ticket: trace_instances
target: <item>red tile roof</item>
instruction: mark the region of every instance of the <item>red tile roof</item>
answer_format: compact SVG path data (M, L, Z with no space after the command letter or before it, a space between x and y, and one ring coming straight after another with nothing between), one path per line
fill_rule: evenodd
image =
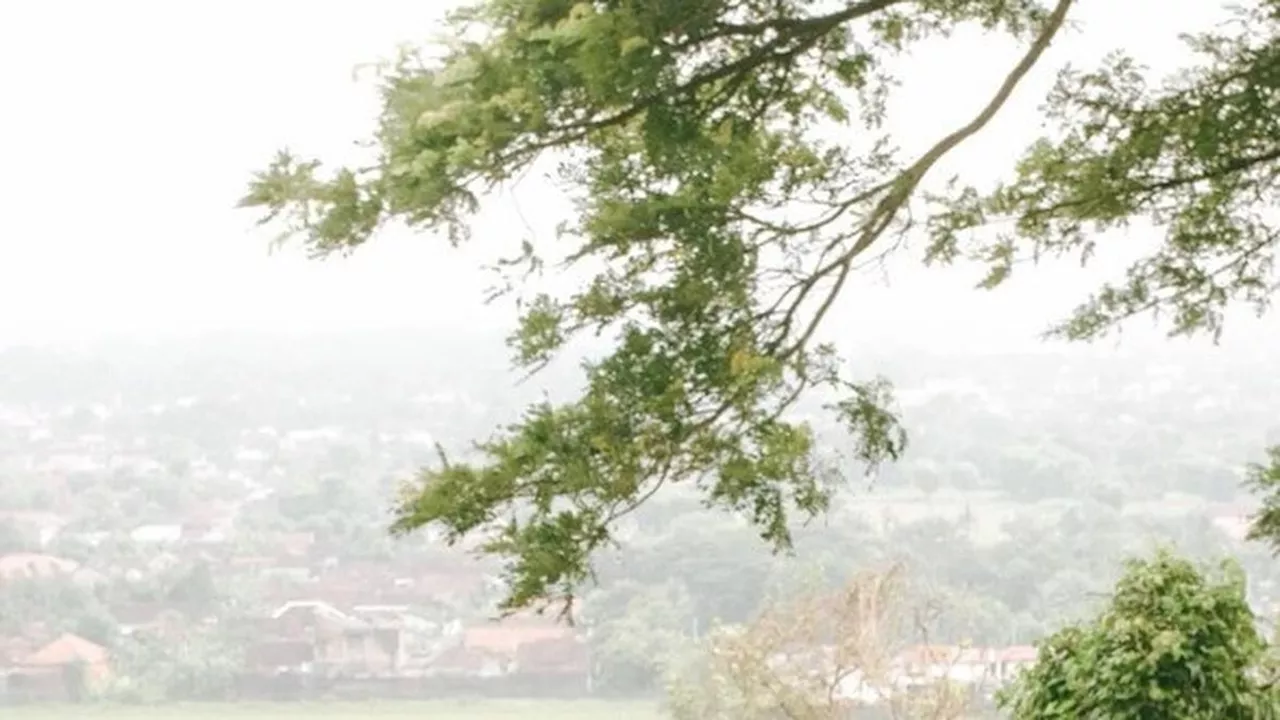
M41 648L31 655L23 659L22 664L29 666L64 666L78 661L92 664L105 663L108 657L108 650L83 638L67 633Z
M454 646L444 651L431 662L431 667L436 670L447 673L477 673L483 671L489 662L495 661L504 666L504 661L508 659L503 654L493 652L483 648L470 648L463 646Z
M562 637L537 640L520 645L516 651L516 663L521 672L531 672L543 674L584 674L590 671L590 657L588 647L584 641L573 637Z
M1038 649L1032 646L1011 646L1002 649L999 654L999 660L1002 662L1035 662L1038 658Z
M469 627L464 632L463 645L469 648L478 648L513 656L522 645L541 641L570 639L574 637L573 631L565 626L547 625L507 625L494 623L485 625Z

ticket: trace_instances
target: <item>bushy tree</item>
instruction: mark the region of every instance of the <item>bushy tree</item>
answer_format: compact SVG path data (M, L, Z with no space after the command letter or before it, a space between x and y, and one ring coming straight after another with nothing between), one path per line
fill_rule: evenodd
M1162 550L1150 559L1130 561L1106 609L1088 624L1065 628L1041 643L1039 662L1023 674L1001 701L1016 720L1078 720L1082 718L1125 718L1159 720L1215 720L1221 718L1275 718L1280 707L1276 693L1261 680L1268 649L1245 596L1244 575L1234 563L1224 563L1216 577L1205 574L1192 562Z
M680 652L688 641L695 620L692 603L687 590L677 582L669 581L663 584L646 586L625 582L591 596L587 617L597 681L595 687L608 692L631 694L647 693L654 690L673 657Z
M201 625L190 627L180 634L165 636L138 634L123 638L114 649L115 675L107 696L117 700L133 703L148 703L168 701L225 699L231 696L237 674L243 668L243 653L236 643L215 628Z
M722 626L710 634L700 651L691 655L684 664L674 666L666 709L677 720L763 720L782 717L794 720L832 720L849 717L851 710L880 711L878 717L912 720L956 720L972 709L971 693L946 680L925 681L910 692L903 692L893 679L895 655L910 642L928 640L929 607L911 600L903 568L895 566L883 572L861 572L837 589L815 588L769 604L758 616L741 626Z
M41 624L54 632L71 632L96 642L107 642L112 626L110 616L91 588L66 576L47 577L12 577L0 582L0 634L16 634L28 629L34 624Z
M1201 62L1164 82L1152 82L1123 54L1095 70L1064 72L1046 104L1050 133L1030 149L1008 182L989 194L957 186L942 196L919 197L922 182L938 160L987 125L1066 23L1076 0L846 0L817 5L799 0L683 0L676 2L481 0L451 15L445 45L403 55L381 74L383 105L367 167L334 169L282 152L253 182L244 202L318 255L353 251L390 221L463 239L481 193L535 170L549 169L577 204L561 235L564 256L526 241L519 255L502 261L508 290L554 261L594 273L570 294L522 297L520 323L510 342L521 368L540 369L576 334L610 332L613 352L587 365L587 387L576 400L532 405L524 418L481 445L482 459L466 463L441 459L402 500L397 531L439 522L454 538L484 531L488 551L507 558L512 608L572 590L590 574L590 553L610 542L615 523L668 483L696 483L709 503L748 517L774 547L789 547L788 514L822 512L833 485L813 456L814 432L787 413L797 399L816 388L831 391L830 413L850 431L854 453L869 469L904 452L905 441L886 381L848 378L833 348L817 341L823 320L856 269L898 246L915 218L927 218L929 263L971 258L990 265L984 287L1000 286L1021 260L1053 255L1094 255L1097 232L1135 220L1149 220L1165 237L1153 254L1134 263L1123 283L1106 286L1055 329L1062 338L1089 339L1140 313L1165 313L1173 333L1220 332L1223 309L1234 299L1263 306L1270 297L1276 228L1265 212L1277 198L1280 121L1277 105L1280 2L1263 0L1240 12L1237 23L1189 39ZM914 158L903 159L882 122L895 79L885 70L889 58L967 25L1014 37L1027 48L972 119Z

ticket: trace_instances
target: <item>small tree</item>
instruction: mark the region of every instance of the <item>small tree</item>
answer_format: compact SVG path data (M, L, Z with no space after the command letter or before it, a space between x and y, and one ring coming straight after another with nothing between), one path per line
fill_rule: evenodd
M646 693L657 689L670 660L685 643L694 617L692 600L686 588L676 580L660 585L643 586L635 583L624 582L598 594L586 605L598 689L616 693Z
M847 717L851 707L880 708L884 716L936 720L962 718L969 705L969 693L945 680L928 683L899 694L891 673L896 652L925 626L920 612L908 599L902 569L896 566L887 572L858 574L840 590L808 593L790 601L773 604L745 627L721 628L710 636L704 648L684 664L669 685L668 709L676 720L758 720L781 718L793 720L824 720Z
M1040 661L1001 697L1001 704L1017 720L1077 720L1087 718L1114 718L1186 720L1232 718L1277 718L1276 696L1260 677L1267 649L1245 597L1244 574L1234 562L1224 562L1217 577L1207 577L1190 561L1162 550L1151 559L1130 561L1107 608L1089 624L1065 628L1041 644Z

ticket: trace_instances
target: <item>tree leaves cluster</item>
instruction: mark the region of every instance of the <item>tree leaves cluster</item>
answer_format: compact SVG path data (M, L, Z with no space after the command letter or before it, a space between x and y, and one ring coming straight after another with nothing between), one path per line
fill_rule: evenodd
M869 469L900 456L906 444L886 381L851 379L831 346L820 342L820 326L853 273L904 242L916 209L928 209L929 262L974 258L990 265L985 287L999 286L1021 259L1097 251L1097 232L1143 218L1164 230L1164 242L1116 285L1104 287L1057 330L1068 339L1087 339L1140 312L1168 312L1173 332L1220 331L1222 311L1235 298L1263 307L1271 292L1277 147L1278 4L1265 0L1241 13L1238 24L1190 39L1204 62L1158 86L1119 54L1097 71L1063 73L1046 111L1055 133L1032 147L1010 181L989 194L970 188L922 204L912 201L931 167L995 116L1067 21L1074 0L850 0L818 6L798 0L583 1L565 0L483 0L449 16L447 38L428 50L404 53L381 72L382 103L369 167L335 169L282 152L252 183L244 202L318 256L353 251L391 221L465 240L481 194L549 166L576 208L559 233L564 264L548 266L548 250L525 240L518 255L502 261L504 291L515 291L527 274L572 266L592 276L569 294L520 297L521 319L510 343L518 366L536 371L581 332L614 336L613 352L586 365L587 387L576 401L531 406L523 419L480 444L477 462L442 462L425 471L400 502L397 532L439 523L452 539L483 533L486 551L508 560L509 609L572 592L591 574L590 554L612 542L615 523L668 483L696 484L708 504L745 516L778 549L790 547L789 516L827 509L834 480L815 458L813 431L788 412L800 396L819 389L836 399L827 408L850 431L853 453ZM893 57L969 24L1017 38L1027 49L977 115L916 158L902 159L884 122ZM999 221L1013 229L992 237L984 228Z
M1225 718L1273 718L1280 714L1280 700L1264 676L1269 651L1246 598L1243 572L1233 563L1225 563L1216 577L1204 573L1193 563L1163 550L1147 560L1131 560L1106 609L1089 624L1063 629L1040 645L1040 661L1023 674L1002 700L1014 719L1043 720L1087 718L1185 718L1189 720Z
M930 218L930 258L947 260L963 255L988 262L991 271L983 284L992 288L1008 279L1016 264L1049 256L1077 255L1083 264L1095 255L1106 232L1138 224L1154 227L1164 238L1152 252L1128 268L1123 279L1104 286L1050 333L1073 341L1098 338L1131 317L1153 313L1164 316L1171 335L1209 334L1220 337L1226 309L1237 302L1265 311L1276 288L1275 253L1280 227L1274 208L1280 199L1280 2L1265 0L1236 10L1227 25L1184 38L1199 62L1162 82L1152 81L1132 57L1117 51L1101 67L1087 71L1067 67L1061 74L1045 106L1046 119L1057 134L1040 140L1022 157L1013 179L986 195L972 188L944 198ZM981 242L963 242L963 231L994 225L1009 229L980 234Z
M603 260L603 269L571 296L529 298L512 343L519 364L536 369L580 331L614 332L616 351L587 367L588 389L576 402L532 406L523 420L480 446L486 459L477 465L443 461L403 501L398 530L439 522L455 537L485 529L493 534L487 550L510 558L511 608L570 590L589 575L589 553L611 541L610 526L667 482L699 483L709 503L743 514L778 548L789 546L788 507L812 514L827 507L829 485L813 457L813 433L785 413L802 392L822 385L845 393L829 407L851 430L857 455L870 467L901 454L905 443L884 382L847 379L833 349L814 340L818 325L863 254L883 235L902 228L909 193L941 154L985 123L1056 32L1070 3L1063 0L1050 17L1036 3L863 0L818 13L802 2L577 3L560 0L490 0L454 14L443 60L408 54L386 69L374 167L323 172L319 164L283 154L255 180L246 200L318 254L352 250L391 220L463 238L480 190L515 179L548 152L559 165L557 176L576 201L577 219L562 229L571 265ZM891 82L884 63L920 40L969 22L1036 39L1030 53L982 117L912 164L899 163L881 123ZM869 151L823 139L823 131L855 124L872 140ZM532 245L511 270L542 267Z

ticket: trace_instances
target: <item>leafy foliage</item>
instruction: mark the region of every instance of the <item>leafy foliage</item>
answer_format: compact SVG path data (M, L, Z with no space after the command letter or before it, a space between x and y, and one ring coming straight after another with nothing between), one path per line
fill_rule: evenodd
M1042 720L1086 718L1274 718L1278 707L1274 693L1258 680L1267 649L1245 597L1244 575L1232 562L1223 565L1221 578L1208 578L1191 562L1163 550L1151 559L1130 561L1126 573L1118 583L1108 608L1089 625L1068 627L1046 640L1040 647L1040 661L1024 674L1002 701L1014 718Z
M87 584L77 582L69 577L9 577L0 582L0 633L10 635L22 632L33 623L48 622L51 617L58 620L49 628L55 632L70 632L97 642L103 642L109 637L112 624L109 613Z
M353 251L391 221L464 239L481 193L549 164L576 206L576 219L562 226L566 266L591 269L595 275L569 295L520 298L521 322L510 340L518 366L540 369L576 334L592 331L617 337L612 354L587 365L587 389L576 402L533 405L523 420L479 445L480 463L448 462L425 472L399 506L398 532L439 522L453 539L484 532L487 551L508 559L509 609L573 591L590 573L590 553L611 543L616 522L670 482L696 483L708 503L746 516L777 549L790 547L789 515L821 513L830 499L829 475L814 457L814 432L788 412L800 396L819 387L842 393L829 409L851 432L855 454L869 469L900 456L906 444L886 381L848 378L831 346L818 341L820 325L853 272L901 245L912 224L913 197L936 161L989 123L1063 26L1073 0L1046 7L1032 0L846 0L819 11L799 0L704 0L642 3L557 0L485 0L452 15L440 53L406 52L382 73L383 104L369 168L331 170L283 152L254 180L244 201L318 255ZM1104 286L1053 332L1068 339L1092 339L1139 313L1169 314L1172 334L1221 333L1224 308L1237 299L1264 310L1272 293L1280 127L1280 2L1260 0L1229 25L1188 39L1203 62L1160 84L1149 83L1135 61L1117 53L1099 70L1064 70L1045 110L1056 133L1031 147L1010 181L987 193L971 187L929 200L927 262L974 258L990 266L982 287L999 287L1021 261L1056 255L1093 256L1101 233L1140 220L1163 230L1163 241L1119 283ZM978 115L912 161L902 161L882 122L893 79L886 62L919 42L969 24L1015 36L1029 47ZM501 295L547 267L546 249L524 241L519 256L502 260Z
M1100 233L1142 221L1163 231L1164 239L1153 253L1130 267L1123 281L1105 286L1051 332L1069 339L1098 338L1127 318L1149 313L1168 314L1171 335L1221 334L1224 310L1235 300L1251 304L1260 312L1266 308L1277 284L1273 257L1280 232L1273 210L1280 192L1280 2L1263 0L1252 7L1238 10L1227 26L1186 39L1202 62L1157 85L1148 81L1133 59L1117 52L1102 68L1089 72L1064 70L1047 103L1047 119L1059 129L1058 135L1035 143L1019 164L1015 179L986 196L971 187L947 199L930 221L933 238L929 253L937 261L964 255L989 262L990 272L984 284L995 287L1007 279L1021 260L1076 254L1085 263L1097 252ZM1013 227L977 244L960 242L963 231L1001 222Z
M115 700L133 703L188 699L222 699L230 696L237 674L243 666L242 650L213 628L202 626L188 630L179 637L161 637L149 635L137 635L124 638L113 649L116 675L107 696Z
M1070 0L1059 0L1051 12L1031 0L862 0L836 5L823 15L799 0L587 3L562 0L487 0L452 15L443 59L408 52L385 69L374 166L325 172L318 163L283 153L255 179L245 200L318 255L354 250L390 220L464 239L479 192L519 178L544 157L559 164L556 175L577 204L577 220L563 227L570 266L601 268L577 293L522 299L522 319L511 341L519 366L543 367L571 337L587 330L617 336L614 353L587 366L586 392L574 403L535 405L520 422L480 445L486 460L476 465L442 461L405 497L395 529L401 532L440 522L452 537L488 532L487 551L509 558L510 609L571 591L590 574L590 554L611 542L613 525L668 482L697 483L709 504L743 514L779 549L790 547L789 511L815 514L827 508L831 485L813 453L813 431L787 414L804 392L821 386L843 393L829 408L852 433L854 454L870 468L901 455L906 441L884 380L856 381L845 375L832 347L816 340L821 320L871 249L907 229L909 197L938 159L989 122L1065 21ZM973 23L1027 40L1029 50L977 117L910 163L900 161L881 122L893 80L884 70L887 61L923 39ZM527 241L520 256L502 263L510 290L521 273L543 269L546 259ZM852 125L866 142L841 143Z
M1263 499L1262 506L1253 517L1248 536L1249 540L1261 540L1267 542L1274 551L1280 552L1280 446L1274 446L1268 449L1266 464L1254 463L1247 468L1246 486Z

